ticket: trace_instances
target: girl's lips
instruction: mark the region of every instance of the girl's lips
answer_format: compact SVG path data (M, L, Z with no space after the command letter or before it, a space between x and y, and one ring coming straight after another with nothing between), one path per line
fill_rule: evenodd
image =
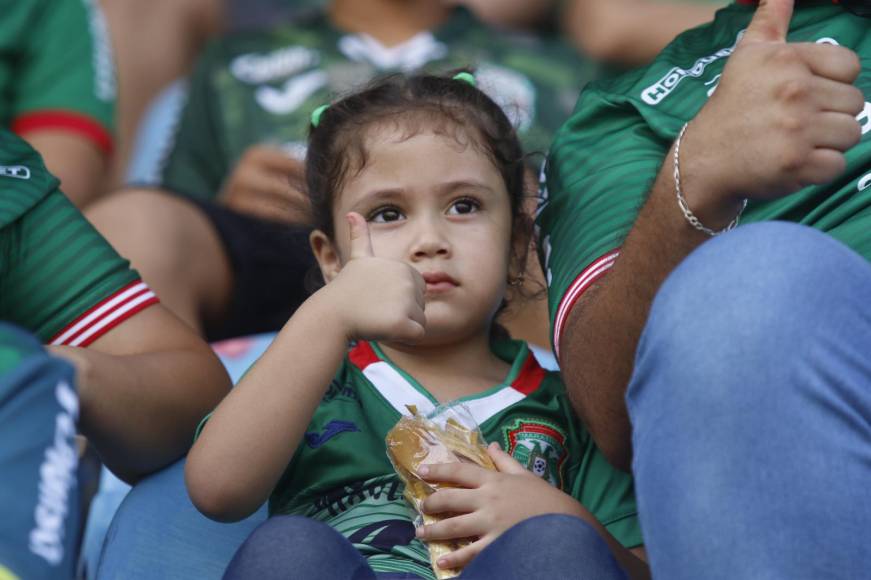
M448 291L458 286L459 284L452 277L445 273L441 272L436 272L434 273L423 273L422 275L426 284L426 289L427 293L435 293Z

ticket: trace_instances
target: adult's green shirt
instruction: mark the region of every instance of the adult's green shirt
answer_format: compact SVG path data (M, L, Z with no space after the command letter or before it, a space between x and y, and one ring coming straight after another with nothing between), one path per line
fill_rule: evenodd
M733 4L719 11L714 22L681 34L647 67L591 85L583 92L572 116L556 135L547 164L545 198L538 217L547 279L555 347L571 307L588 287L611 267L625 238L634 223L666 155L683 124L693 118L716 89L726 61L755 12L755 5ZM825 231L871 261L871 101L871 21L851 14L827 0L797 2L788 37L788 41L836 43L856 51L862 60L862 72L855 85L866 94L865 110L858 116L863 134L861 143L847 153L847 170L830 184L809 187L782 199L749 203L740 223L745 224L767 220L788 220Z
M60 345L86 346L134 314L158 300L129 265L92 226L58 188L58 180L47 171L39 155L25 142L8 131L0 128L0 276L0 320L17 324L47 342Z

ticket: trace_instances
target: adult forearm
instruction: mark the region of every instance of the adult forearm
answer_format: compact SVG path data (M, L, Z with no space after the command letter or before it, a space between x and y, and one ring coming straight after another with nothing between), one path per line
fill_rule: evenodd
M574 308L561 339L561 363L569 392L577 410L600 448L612 464L628 471L631 461L631 428L624 400L625 392L632 373L636 348L655 294L668 274L695 248L707 239L707 235L689 225L678 206L672 174L671 151L632 230L625 241L616 264L596 287L589 290ZM699 218L715 229L723 227L734 217L740 207L738 203L722 194L715 196L691 195L689 191L700 193L708 187L697 168L687 168L682 181Z
M217 359L207 347L197 347L140 354L114 355L91 349L54 348L56 353L73 359L78 369L78 379L81 402L80 430L95 446L107 466L123 479L130 481L157 470L182 456L192 444L195 428L204 415L216 406L229 389L229 378Z

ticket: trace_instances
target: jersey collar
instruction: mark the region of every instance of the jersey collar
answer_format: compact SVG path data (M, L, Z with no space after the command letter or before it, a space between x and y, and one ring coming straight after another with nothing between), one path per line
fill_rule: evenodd
M360 341L348 354L350 362L359 369L386 401L401 415L410 416L407 406L414 405L420 414L427 415L434 411L439 404L435 398L412 377L391 362L375 343ZM466 406L478 425L482 425L487 420L511 406L521 401L538 389L547 373L539 364L525 343L518 343L521 345L513 361L511 370L503 383L476 395L461 398L457 400Z

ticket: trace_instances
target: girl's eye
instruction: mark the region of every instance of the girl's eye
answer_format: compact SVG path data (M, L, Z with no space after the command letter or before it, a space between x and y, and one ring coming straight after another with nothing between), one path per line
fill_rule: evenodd
M476 201L471 199L461 199L454 202L449 209L449 214L456 215L469 214L476 211L480 208L480 204Z
M369 215L368 221L379 223L384 223L396 221L402 219L402 214L398 209L390 207L384 207L386 208L381 208L374 211Z

